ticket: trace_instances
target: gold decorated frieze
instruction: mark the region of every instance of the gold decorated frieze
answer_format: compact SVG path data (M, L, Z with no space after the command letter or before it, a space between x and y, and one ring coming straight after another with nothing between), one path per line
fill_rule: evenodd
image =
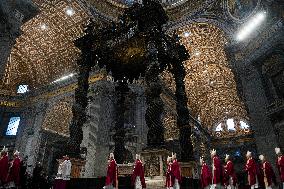
M20 103L19 102L11 101L0 101L0 106L11 107L20 107Z
M42 99L47 99L64 94L71 93L69 92L74 92L77 87L78 87L77 83L73 83L69 85L61 88L54 91L45 93L35 97L30 100L33 102L35 102ZM97 74L95 75L90 77L89 80L89 84L94 84L96 82L105 78L105 75L103 74Z

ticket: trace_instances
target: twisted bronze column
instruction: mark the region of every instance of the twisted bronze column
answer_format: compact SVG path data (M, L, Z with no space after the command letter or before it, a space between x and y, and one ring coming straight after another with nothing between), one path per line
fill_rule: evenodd
M125 103L125 99L129 89L127 82L123 80L118 81L118 86L115 87L116 100L115 107L115 133L113 137L115 144L114 154L117 163L122 164L126 160L126 156L125 139L124 117L125 109L126 111Z
M191 139L191 135L192 133L191 126L192 128L194 122L190 116L190 113L187 104L187 98L186 94L184 81L186 73L182 62L178 62L174 64L173 65L172 72L174 75L176 87L176 93L175 91L176 101L177 121L177 125L180 131L179 137L181 150L181 161L185 162L192 161L194 160L193 151L193 147Z

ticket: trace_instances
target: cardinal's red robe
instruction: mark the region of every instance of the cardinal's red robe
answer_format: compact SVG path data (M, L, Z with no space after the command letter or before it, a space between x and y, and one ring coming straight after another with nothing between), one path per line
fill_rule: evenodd
M136 178L139 177L140 177L140 181L141 181L142 188L146 188L146 186L144 174L144 168L142 162L140 160L136 160L132 176L131 178L132 182L132 186L136 185L135 184Z
M117 165L115 160L113 159L111 160L110 160L107 170L107 174L106 181L105 185L107 186L112 185L115 187L116 187L117 181Z
M174 183L173 177L174 178L172 175L172 163L168 163L166 175L166 187L168 188L173 187Z
M181 169L179 164L177 160L174 160L172 164L172 169L171 167L172 171L173 178L174 182L176 178L180 184L182 179L181 176Z
M213 170L213 184L222 184L222 180L223 174L222 174L223 172L222 171L221 162L218 156L216 155L212 158L213 162L213 166L212 164Z
M225 181L224 181L226 186L230 185L229 184L229 181L232 177L233 185L234 186L236 186L237 180L236 173L235 175L234 165L232 161L230 160L229 159L224 167L224 172L225 176L224 174Z
M17 187L20 183L20 165L21 161L19 157L16 157L12 162L9 172L7 182L14 182L14 183Z
M278 168L281 181L282 182L284 183L284 155L283 155L279 157L278 156L277 163L277 168Z
M247 171L248 175L248 182L250 186L252 186L256 184L257 176L257 166L254 160L254 159L251 158L247 160L245 170Z
M266 161L262 163L262 168L264 176L264 182L266 187L271 186L273 182L275 179L275 174L271 165L268 161Z
M0 162L0 183L4 184L5 182L6 184L8 174L9 166L9 162L8 157L9 156L5 155L1 157Z
M201 170L201 174L200 178L201 180L201 184L202 188L205 188L211 184L212 184L212 176L209 166L205 163L203 163L202 166Z

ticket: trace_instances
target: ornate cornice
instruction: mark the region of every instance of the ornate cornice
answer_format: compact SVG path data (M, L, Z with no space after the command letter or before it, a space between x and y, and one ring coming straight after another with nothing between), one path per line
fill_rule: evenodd
M74 90L79 86L75 83L72 83L72 84L65 86L56 90L47 92L31 98L30 101L32 102L36 102L40 100L44 100L52 98L56 96L63 95L61 94L66 94L72 92L76 91ZM106 77L105 76L104 74L97 74L89 78L89 83L92 84Z

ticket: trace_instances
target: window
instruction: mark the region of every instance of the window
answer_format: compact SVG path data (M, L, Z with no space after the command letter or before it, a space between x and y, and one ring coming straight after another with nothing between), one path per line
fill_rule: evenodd
M6 135L9 136L16 136L18 128L20 121L20 117L11 117L9 121L8 126L6 131Z
M215 132L216 131L219 132L217 131L222 131L222 129L221 122L216 128Z
M23 94L27 92L28 92L28 85L19 85L17 91L18 94Z
M243 121L240 121L241 128L244 129L249 129L249 125Z
M228 119L227 122L228 130L236 130L235 127L234 120L232 119Z
M215 128L215 132L218 132L223 131L224 127L229 131L234 132L232 131L236 131L236 129L239 129L246 130L250 128L248 124L244 121L240 121L237 119L229 118L231 119L228 119L220 123L219 121L219 123Z

